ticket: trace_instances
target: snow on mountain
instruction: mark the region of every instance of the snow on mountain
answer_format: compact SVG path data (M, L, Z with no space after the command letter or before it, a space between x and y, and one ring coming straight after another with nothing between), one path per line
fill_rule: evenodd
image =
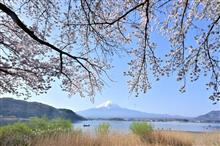
M112 108L118 108L120 107L116 104L113 104L112 101L109 100L95 107L98 108L109 108L107 109Z
M119 105L111 103L113 102L109 100L99 105L94 108L89 109L82 111L77 112L77 114L87 118L100 119L108 119L115 118L132 119L163 119L167 118L172 119L170 118L180 119L184 117L170 115L162 114L157 114L147 113L135 110L133 110L121 107Z

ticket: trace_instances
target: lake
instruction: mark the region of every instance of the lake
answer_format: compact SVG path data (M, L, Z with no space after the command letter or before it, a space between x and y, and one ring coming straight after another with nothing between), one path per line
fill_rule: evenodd
M154 129L167 130L187 131L196 132L205 132L220 131L220 123L205 123L187 122L172 121L168 121L166 122L150 122L152 125ZM131 125L132 121L116 121L110 120L112 121L106 120L90 120L86 121L81 121L73 124L74 126L74 128L80 128L85 132L91 132L91 133L95 132L95 129L99 124L104 123L109 123L111 127L110 129L113 133L115 131L123 133L128 133L129 131L130 123ZM89 127L85 127L82 125L90 125Z

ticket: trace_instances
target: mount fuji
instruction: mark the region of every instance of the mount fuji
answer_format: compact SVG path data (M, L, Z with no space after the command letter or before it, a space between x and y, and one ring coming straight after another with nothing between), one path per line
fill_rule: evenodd
M135 110L125 108L118 106L120 105L114 104L109 100L101 104L94 108L88 109L83 111L75 112L78 114L86 118L91 119L127 119L125 120L134 119L184 119L184 117L174 115L160 114L147 113Z

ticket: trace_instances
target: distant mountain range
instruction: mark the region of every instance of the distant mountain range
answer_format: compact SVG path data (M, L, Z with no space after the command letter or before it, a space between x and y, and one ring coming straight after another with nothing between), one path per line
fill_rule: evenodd
M72 121L84 120L86 119L81 116L77 115L76 113L71 110L67 109L57 109L51 106L44 104L36 102L29 102L22 100L16 100L12 98L0 98L0 125L1 123L1 122L5 122L6 119L26 119L32 117L41 117L46 116L49 118L53 118L60 117L71 120Z
M203 121L210 122L208 121L212 122L213 121L220 122L220 110L218 111L212 111L203 115L201 115L195 118L195 120L199 121Z
M176 115L160 114L147 113L129 109L120 107L119 105L114 104L110 101L106 101L106 102L100 105L95 108L92 108L87 110L76 112L78 114L90 119L127 119L185 119L185 117L180 116Z
M212 111L206 114L196 117L192 118L175 115L147 113L135 110L133 110L121 107L117 104L113 104L111 101L107 101L94 108L82 111L76 112L76 113L71 110L67 109L58 109L48 105L36 102L29 102L22 100L18 100L11 98L0 98L0 125L3 124L13 122L19 120L25 120L31 117L39 117L46 116L49 118L63 117L63 118L71 120L71 121L86 120L86 118L91 119L95 119L130 120L157 120L161 121L172 120L189 121L196 122L220 122L220 111Z
M141 119L148 120L157 120L161 121L172 120L190 121L193 122L220 122L220 111L212 111L204 115L203 115L196 117L185 117L176 115L160 114L147 113L129 109L121 107L118 105L114 104L110 101L107 101L103 103L94 108L88 109L83 111L75 112L78 114L89 119L110 119L129 120L143 120Z

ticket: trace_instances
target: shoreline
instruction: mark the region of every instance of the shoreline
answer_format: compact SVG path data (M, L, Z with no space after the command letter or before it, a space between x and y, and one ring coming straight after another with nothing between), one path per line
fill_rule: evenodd
M161 131L159 130L168 131L180 131L185 132L200 133L204 133L217 132L219 131L220 133L220 125L219 127L218 123L199 123L183 122L173 121L171 122L149 122L152 126L154 130ZM95 131L94 129L100 124L104 123L108 123L111 127L110 126L111 131L118 131L124 133L129 133L129 129L130 125L133 121L125 121L99 120L89 120L85 121L82 121L74 123L73 124L74 127L76 127L80 128L84 131L89 130L93 132Z

